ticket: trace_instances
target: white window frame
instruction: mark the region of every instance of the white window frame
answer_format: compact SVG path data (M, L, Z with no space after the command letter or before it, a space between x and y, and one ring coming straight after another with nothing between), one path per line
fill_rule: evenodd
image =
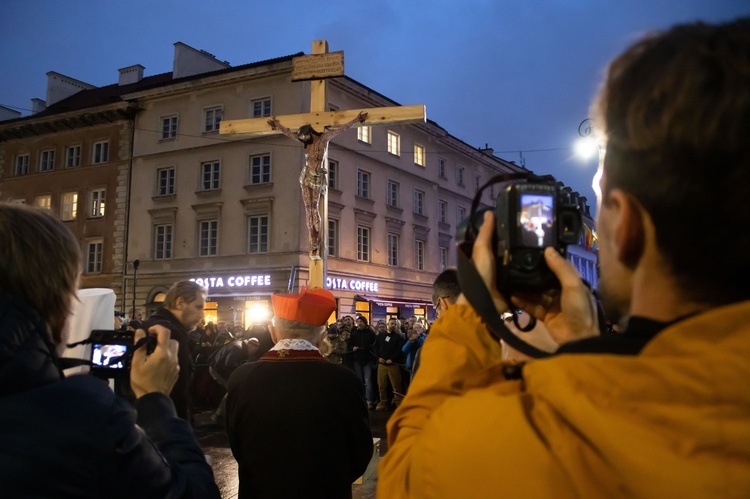
M270 218L268 214L258 214L258 215L247 216L248 239L247 237L247 252L250 254L261 254L268 253L270 242ZM257 233L253 234L253 224L256 223Z
M387 238L387 244L388 266L399 266L399 258L400 236L394 233L388 233Z
M62 193L61 198L61 221L71 221L77 219L78 199L78 192L74 191Z
M331 189L338 189L339 183L339 161L332 159L328 159L328 187Z
M481 184L481 176L475 174L474 178L475 180L474 185L474 191L477 192L478 192Z
M424 270L425 256L425 250L426 242L422 240L416 239L415 242L415 270Z
M338 243L339 235L339 220L329 218L327 230L328 234L328 257L337 257L339 253L338 254L339 241Z
M203 109L203 133L219 133L220 123L223 118L223 106L213 106Z
M466 208L465 208L461 206L457 206L456 215L457 215L456 226L459 226L462 221L466 218Z
M65 167L68 168L73 168L81 166L81 145L75 145L73 146L69 146L66 148Z
M218 160L213 160L209 161L201 162L200 175L201 175L200 182L200 191L206 191L217 190L221 188L221 162Z
M34 206L41 208L48 209L46 210L51 210L51 197L50 193L45 195L40 195L35 197Z
M396 133L389 130L387 133L387 147L388 153L395 155L400 157L400 135Z
M257 118L268 117L272 116L273 109L272 104L272 97L264 97L260 98L251 100L250 107L250 116L253 118ZM259 107L259 112L256 112L256 107Z
M462 165L457 165L456 168L456 182L457 186L463 187L464 186L465 178L465 167L461 166Z
M14 170L15 176L21 176L28 175L29 173L30 154L26 153L27 154L20 154L16 156L16 161Z
M92 240L87 242L86 253L86 274L96 274L102 272L103 250L103 240L99 239L97 240Z
M365 226L357 225L357 260L364 262L370 262L370 254L371 250L370 245L370 228Z
M439 222L443 223L447 223L447 213L448 207L447 209L448 204L447 201L443 200L439 200L438 202L439 210Z
M39 172L49 172L54 170L55 160L55 149L49 149L40 151L39 164Z
M357 128L357 137L358 141L368 144L371 144L372 138L372 127L369 125L363 125L358 127Z
M154 260L167 260L172 258L174 226L170 223L165 224L158 224L154 226Z
M386 201L388 206L396 208L400 207L399 206L399 202L400 186L398 182L389 179L387 182L387 197Z
M179 124L178 115L177 114L165 116L161 118L161 140L171 140L177 137L178 128Z
M272 167L271 162L271 153L265 153L263 154L258 154L249 156L249 174L250 184L254 185L267 184L271 182Z
M426 196L425 192L419 189L415 189L414 194L413 213L420 215L425 215L425 204Z
M174 167L166 167L157 169L157 196L169 196L175 194L176 168Z
M89 197L89 207L88 214L89 218L101 218L105 216L106 200L106 188L97 188L91 190Z
M200 257L205 257L216 256L218 252L219 226L217 219L199 220L198 227L198 242L199 246L198 251Z
M446 178L446 160L443 158L439 158L438 161L438 174L440 178Z
M359 169L357 172L357 196L362 198L369 199L370 197L370 185L371 177L370 173L364 170Z
M446 269L447 267L448 269L448 248L443 246L439 246L440 254L440 259L441 271Z
M101 164L109 162L109 143L108 139L103 141L99 141L94 143L92 149L92 164Z
M424 167L426 166L426 151L425 147L415 142L414 147L414 163L419 166Z

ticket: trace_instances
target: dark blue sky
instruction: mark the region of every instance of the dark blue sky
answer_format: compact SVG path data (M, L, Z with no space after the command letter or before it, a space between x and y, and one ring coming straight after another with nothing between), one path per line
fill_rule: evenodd
M344 50L347 75L402 104L426 104L428 116L453 135L477 148L488 144L500 157L521 163L538 173L551 173L595 204L591 183L597 161L575 158L572 148L608 61L644 32L694 20L721 21L750 14L750 0L329 0L306 1L270 0L117 0L3 0L0 11L0 104L28 112L31 97L45 98L47 71L55 71L100 87L117 81L119 68L141 63L147 76L172 71L173 43L180 41L237 65L299 52L309 53L312 40L328 39L330 51Z

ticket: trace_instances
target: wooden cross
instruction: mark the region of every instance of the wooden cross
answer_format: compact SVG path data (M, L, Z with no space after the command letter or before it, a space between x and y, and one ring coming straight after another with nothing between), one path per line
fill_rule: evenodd
M312 43L312 54L296 58L293 63L295 67L292 81L310 80L311 88L310 114L302 114L274 116L286 129L297 130L304 125L310 125L316 132L324 132L326 127L338 127L346 124L355 119L362 112L367 113L367 118L356 126L370 125L403 124L425 122L426 118L425 105L382 107L351 110L327 111L326 78L343 75L343 52L329 53L327 40L317 40ZM319 205L321 223L319 233L319 255L310 255L308 288L324 288L327 260L327 174ZM270 126L268 117L249 119L220 121L220 133L224 135L241 135L245 137L265 136L282 133L278 128ZM306 165L306 168L327 166L327 143L322 165Z

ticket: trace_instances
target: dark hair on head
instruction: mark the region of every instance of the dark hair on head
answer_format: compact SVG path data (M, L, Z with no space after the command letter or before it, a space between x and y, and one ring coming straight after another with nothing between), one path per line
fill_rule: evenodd
M0 246L0 289L8 295L20 299L39 313L48 325L54 342L59 343L62 338L62 331L76 293L81 266L81 260L79 244L75 237L64 224L52 216L49 210L17 204L0 203L0 234L3 240Z
M366 326L368 323L367 319L363 316L361 315L357 315L355 319L356 320L362 320Z
M461 292L461 290L458 278L458 274L456 269L446 269L438 275L433 284L433 291L432 298L433 304L437 304L440 297L445 297L450 302L454 304Z
M750 180L750 25L750 17L718 25L698 23L677 26L665 32L653 34L635 44L611 63L595 107L595 119L606 141L602 203L607 206L610 191L616 187L633 196L646 210L654 223L658 248L665 264L688 299L718 304L746 299L750 294L747 283L750 272L750 210L747 203Z
M199 294L207 295L207 289L193 281L186 280L184 281L179 281L173 284L166 294L163 305L167 309L175 309L177 306L177 301L180 297L185 303L191 303L197 299ZM219 324L223 323L226 324L223 320Z

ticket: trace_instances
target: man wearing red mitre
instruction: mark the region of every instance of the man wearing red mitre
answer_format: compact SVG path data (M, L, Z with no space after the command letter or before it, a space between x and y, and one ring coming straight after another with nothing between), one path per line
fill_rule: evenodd
M325 341L325 323L337 306L333 293L323 289L307 290L304 286L299 294L272 294L274 316L268 328L276 345L257 361L238 367L229 379L226 426L232 451L239 465L239 498L271 497L278 498L352 498L351 483L364 473L373 452L373 443L361 384L355 373L343 366L328 362L319 351Z

